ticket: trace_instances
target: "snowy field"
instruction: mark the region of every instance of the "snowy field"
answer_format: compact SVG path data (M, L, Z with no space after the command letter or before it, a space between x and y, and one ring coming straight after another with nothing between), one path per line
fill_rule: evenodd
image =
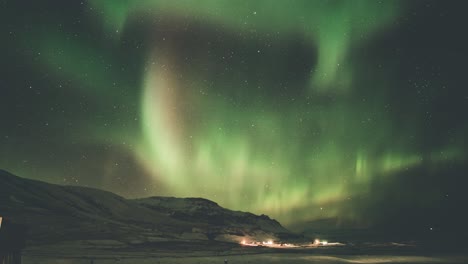
M435 257L413 256L383 256L385 255L373 256L364 255L362 256L327 256L304 254L282 254L277 254L234 255L226 256L184 257L164 257L160 258L156 257L139 257L117 258L108 257L96 258L58 258L56 259L48 257L28 256L23 257L23 264L121 264L224 264L225 259L231 264L260 264L275 263L304 264L321 263L325 264L352 263L363 263L367 264L374 263L440 263L449 264L454 263L468 263L468 257L456 256L439 256Z

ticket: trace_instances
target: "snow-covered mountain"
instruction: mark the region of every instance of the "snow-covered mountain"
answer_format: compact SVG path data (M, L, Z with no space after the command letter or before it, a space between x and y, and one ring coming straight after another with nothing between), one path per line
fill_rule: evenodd
M140 199L126 199L110 192L91 188L50 184L38 181L20 178L0 169L0 215L14 222L25 225L28 230L28 239L30 244L58 243L62 241L84 240L89 241L114 241L127 245L136 245L168 241L191 242L195 241L226 242L239 242L243 239L261 241L267 239L283 241L300 238L283 227L276 221L264 215L258 216L250 213L228 210L209 200L198 198L153 197Z

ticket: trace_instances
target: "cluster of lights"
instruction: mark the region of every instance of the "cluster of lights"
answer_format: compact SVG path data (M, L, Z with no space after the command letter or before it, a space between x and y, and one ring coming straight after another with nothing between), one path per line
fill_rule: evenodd
M329 243L328 241L324 240L315 239L312 244L292 244L274 243L273 240L269 240L261 242L252 241L248 242L245 239L241 241L241 244L247 246L255 246L253 247L261 246L279 248L284 248L301 247L305 248L309 247L328 246L336 246L343 245L342 243L338 243L332 242L334 243Z
M252 246L265 246L272 247L277 246L280 244L276 244L272 241L274 240L270 240L259 242L254 241L248 242L245 239L241 241L242 246L243 245Z
M326 240L320 241L319 239L315 239L313 244L317 246L321 245L324 246L328 245L328 241L324 241Z

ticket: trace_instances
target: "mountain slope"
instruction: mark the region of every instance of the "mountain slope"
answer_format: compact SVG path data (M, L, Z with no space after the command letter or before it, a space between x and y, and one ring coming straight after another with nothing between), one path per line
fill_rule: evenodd
M0 215L8 218L15 222L26 225L28 229L30 243L39 244L78 240L100 240L117 241L123 244L137 244L167 241L221 241L238 242L244 238L257 240L270 239L289 239L297 237L284 228L276 221L264 215L258 216L250 213L238 212L225 209L211 201L199 198L152 197L141 199L126 199L110 192L90 188L70 186L62 186L21 178L0 169Z

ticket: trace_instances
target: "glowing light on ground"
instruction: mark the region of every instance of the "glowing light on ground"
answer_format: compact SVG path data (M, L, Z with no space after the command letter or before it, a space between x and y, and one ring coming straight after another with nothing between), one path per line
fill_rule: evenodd
M269 240L260 242L252 240L253 241L248 241L244 239L239 243L244 246L254 247L258 247L281 248L308 248L327 247L342 246L346 245L344 243L336 242L329 242L325 240L314 239L313 243L285 243L278 241Z

